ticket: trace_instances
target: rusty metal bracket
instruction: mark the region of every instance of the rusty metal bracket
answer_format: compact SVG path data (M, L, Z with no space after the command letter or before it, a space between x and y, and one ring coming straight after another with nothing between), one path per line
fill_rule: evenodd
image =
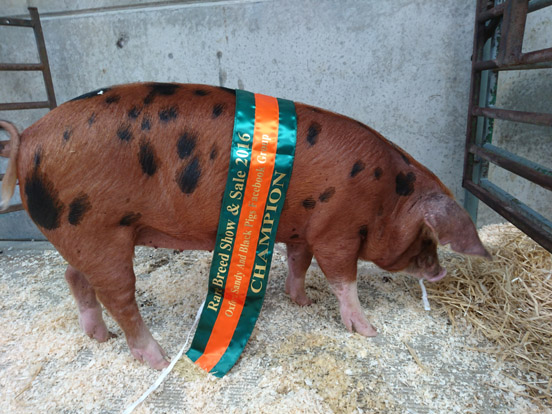
M527 14L552 5L552 0L506 0L502 1L478 0L476 10L469 105L466 138L463 185L466 190L465 206L476 223L477 219L478 199L484 202L531 237L545 248L552 252L552 222L494 184L487 177L489 162L494 164L539 185L548 191L552 191L552 168L538 164L491 144L493 120L497 119L552 127L552 114L537 113L507 110L493 107L492 89L496 90L498 72L505 70L524 70L552 68L552 47L523 54L522 47Z

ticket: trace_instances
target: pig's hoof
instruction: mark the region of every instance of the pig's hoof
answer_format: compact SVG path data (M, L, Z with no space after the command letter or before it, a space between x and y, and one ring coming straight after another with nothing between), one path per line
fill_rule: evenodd
M355 314L349 315L342 315L342 319L347 329L351 332L356 332L364 336L368 337L372 337L377 336L377 332L375 328L368 321L364 316L359 315Z
M102 317L102 313L101 308L93 308L91 309L87 309L83 311L79 314L79 323L85 334L91 338L95 339L99 342L104 342L115 336L109 332Z
M295 303L300 306L308 306L312 305L313 302L312 301L306 294L301 294L303 295L296 295L295 297L291 296L291 300Z
M301 284L297 285L288 275L285 286L285 293L289 295L292 301L300 306L308 306L313 303L311 299L306 294L304 286Z
M353 327L354 331L364 336L369 337L373 337L377 336L377 330L371 324L367 322L366 324L353 324Z
M161 370L165 368L169 365L166 355L162 348L161 348L154 339L144 348L131 348L131 352L134 357L138 360L142 362L146 362L150 367L157 370Z

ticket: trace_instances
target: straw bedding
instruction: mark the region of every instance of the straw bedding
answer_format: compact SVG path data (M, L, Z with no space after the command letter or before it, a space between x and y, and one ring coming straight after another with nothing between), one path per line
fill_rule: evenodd
M528 392L532 397L552 401L552 255L510 224L485 226L480 232L482 240L495 260L489 261L460 256L447 251L443 254L444 264L449 269L449 275L443 282L427 286L429 299L442 305L450 315L452 321L464 318L480 333L492 342L495 346L477 349L484 352L493 353L500 359L514 362L524 374L525 379L518 375L514 378L527 387Z

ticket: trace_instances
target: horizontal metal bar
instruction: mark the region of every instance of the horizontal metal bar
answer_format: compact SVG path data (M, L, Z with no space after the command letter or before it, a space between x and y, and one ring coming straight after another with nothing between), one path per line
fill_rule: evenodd
M487 20L501 16L503 14L505 6L505 2L499 5L483 12L479 14L477 18L478 22L483 22ZM528 13L533 12L548 6L552 5L552 0L530 0L528 6Z
M35 102L5 103L0 103L0 111L17 110L29 109L33 109L50 108L50 103L47 101L39 101Z
M26 63L22 64L12 63L0 63L0 71L41 71L44 69L44 65L40 63L32 63L30 64Z
M528 6L528 13L533 12L552 5L552 0L530 0Z
M547 250L552 252L552 223L544 217L520 201L489 181L488 179L482 178L479 186L469 180L463 181L463 186L482 201L509 221Z
M548 63L552 63L552 47L550 48L542 49L521 54L519 62L521 64L525 64Z
M521 54L522 55L516 62L500 65L496 59L483 61L474 62L474 69L478 71L489 70L500 70L498 71L508 70L544 69L552 68L552 48L548 48Z
M548 69L552 68L552 62L540 62L529 64L518 64L502 66L499 66L496 60L490 60L486 61L478 62L473 67L478 71L490 70L499 71L524 70L544 69Z
M516 122L527 123L537 125L552 127L552 114L538 113L518 111L509 110L494 108L488 108L474 107L472 111L472 115L477 116L482 116L490 118L506 120Z
M548 190L552 191L552 170L541 165L514 154L508 151L485 142L482 148L475 145L471 145L470 152L505 169L525 178L539 185Z
M14 18L4 17L5 18L0 18L0 26L5 26L24 27L33 27L32 21L30 20Z
M14 204L16 205L9 206L6 210L0 211L0 214L5 214L13 212L22 210L24 209L22 204Z

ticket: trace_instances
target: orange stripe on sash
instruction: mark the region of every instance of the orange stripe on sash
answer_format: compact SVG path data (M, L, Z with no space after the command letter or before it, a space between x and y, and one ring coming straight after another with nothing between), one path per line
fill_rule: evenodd
M243 201L243 206L236 234L233 253L229 267L224 295L220 311L203 354L194 362L208 372L219 362L229 345L239 321L246 299L252 273L265 205L273 174L277 147L279 120L278 102L276 98L263 95L255 94L255 123L250 166ZM248 252L245 261L239 258L239 248L246 240L246 231L249 236ZM264 169L262 179L258 190L253 185L257 180L260 167ZM256 219L248 221L246 226L246 219L253 215L249 212L256 212ZM259 201L253 202L253 191L258 191L256 195Z

